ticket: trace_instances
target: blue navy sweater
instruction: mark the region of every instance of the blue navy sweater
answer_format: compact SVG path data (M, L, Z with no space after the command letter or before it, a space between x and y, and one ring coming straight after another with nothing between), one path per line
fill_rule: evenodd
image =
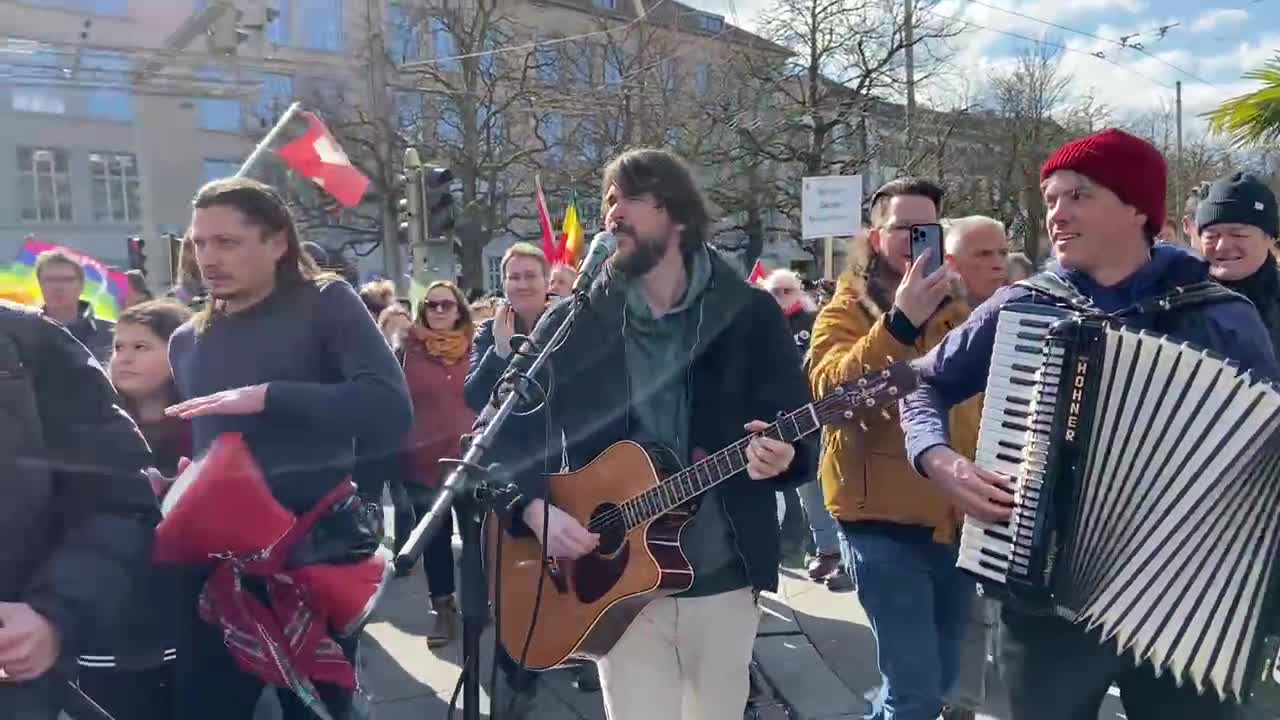
M985 390L999 312L1005 305L1018 302L1047 302L1044 298L1023 287L1009 286L995 293L929 353L914 363L921 376L921 386L903 399L901 415L908 457L919 471L921 454L934 446L949 444L946 423L948 409ZM1174 338L1205 347L1237 362L1242 368L1268 380L1280 379L1280 370L1265 327L1255 307L1241 295L1238 301L1217 302L1187 309L1161 328ZM1208 280L1208 263L1177 246L1159 243L1153 247L1151 260L1128 278L1112 286L1101 286L1085 273L1051 266L1050 271L1063 277L1104 312L1112 312L1165 295L1175 288ZM1154 315L1136 318L1131 327L1153 330Z

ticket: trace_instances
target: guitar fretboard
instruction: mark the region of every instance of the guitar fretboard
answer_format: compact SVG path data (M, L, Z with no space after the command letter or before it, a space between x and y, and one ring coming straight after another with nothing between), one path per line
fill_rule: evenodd
M747 468L746 449L753 436L748 436L669 477L654 487L621 503L616 513L593 519L588 528L598 532L602 521L611 523L621 519L629 531L679 506ZM876 397L883 388L883 383L863 386L852 392L842 388L827 397L786 414L757 434L791 444L819 430L823 425L838 419L852 419L856 414L855 408L876 408Z

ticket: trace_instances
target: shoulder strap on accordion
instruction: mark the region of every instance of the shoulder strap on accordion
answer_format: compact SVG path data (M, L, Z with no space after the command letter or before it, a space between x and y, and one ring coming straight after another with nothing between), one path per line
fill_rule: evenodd
M1174 288L1171 292L1136 306L1130 311L1140 313L1150 313L1165 312L1194 306L1227 301L1248 301L1243 296L1211 280L1206 280L1200 282Z
M1091 300L1082 294L1064 278L1051 272L1044 271L1016 283L1017 286L1024 287L1034 292L1048 297L1079 312L1094 314L1101 313Z
M1061 276L1045 271L1015 284L1047 297L1078 312L1120 318L1133 315L1156 314L1218 302L1247 300L1242 296L1212 280L1208 280L1176 287L1166 294L1113 313L1104 313L1088 298Z

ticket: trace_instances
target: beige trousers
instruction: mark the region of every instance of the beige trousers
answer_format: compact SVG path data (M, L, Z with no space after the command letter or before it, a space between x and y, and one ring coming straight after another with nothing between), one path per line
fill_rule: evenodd
M598 663L607 717L612 720L741 720L749 694L749 667L759 619L758 607L751 587L722 594L695 598L664 598L648 604L606 657Z

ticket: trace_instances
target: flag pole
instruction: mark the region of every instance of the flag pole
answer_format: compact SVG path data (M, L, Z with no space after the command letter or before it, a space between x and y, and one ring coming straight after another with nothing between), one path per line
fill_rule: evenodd
M301 108L300 102L294 101L282 115L275 125L257 145L243 163L234 176L243 177L248 175L289 123L297 114Z

